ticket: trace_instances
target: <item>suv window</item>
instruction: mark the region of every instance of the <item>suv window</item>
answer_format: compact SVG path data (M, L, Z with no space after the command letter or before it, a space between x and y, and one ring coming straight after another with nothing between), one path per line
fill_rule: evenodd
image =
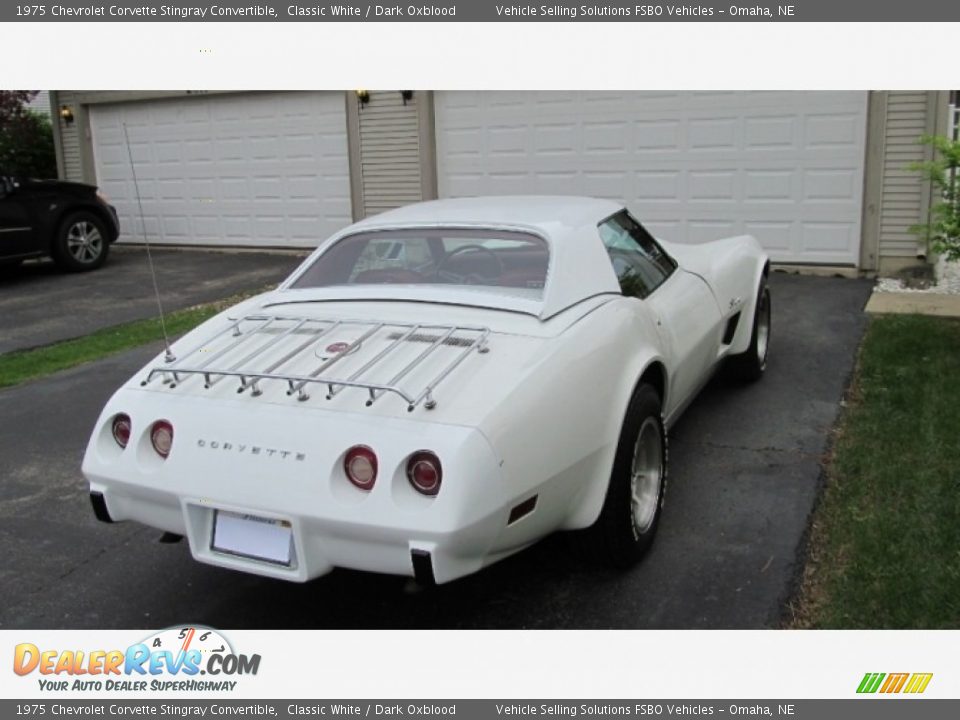
M623 294L643 298L649 295L667 279L676 267L675 263L640 224L625 210L599 224L599 233L617 275Z

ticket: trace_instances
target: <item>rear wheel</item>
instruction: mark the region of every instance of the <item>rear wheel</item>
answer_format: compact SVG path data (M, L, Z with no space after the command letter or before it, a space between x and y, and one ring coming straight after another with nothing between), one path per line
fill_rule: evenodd
M98 268L105 262L109 249L108 237L104 223L101 219L89 212L77 212L69 215L62 223L53 244L52 253L55 261L64 269L70 271L84 271Z
M731 358L731 368L738 377L746 381L754 381L759 379L763 374L766 368L771 328L771 303L769 289L764 278L758 288L758 298L753 318L751 338L747 351Z
M657 392L649 385L641 383L631 399L618 442L614 465L601 514L592 530L596 538L600 557L606 564L624 568L636 563L649 549L657 529L662 508L666 482L667 458L667 444L661 413L661 402Z

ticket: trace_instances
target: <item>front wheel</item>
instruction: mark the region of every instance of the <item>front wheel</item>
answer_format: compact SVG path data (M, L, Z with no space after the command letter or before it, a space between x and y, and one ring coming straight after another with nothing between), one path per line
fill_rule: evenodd
M667 442L661 414L661 401L656 391L650 385L640 384L631 399L618 442L614 465L601 514L592 530L596 537L600 556L606 564L621 568L628 567L639 561L650 547L657 529L663 504L667 470Z
M746 352L731 357L731 366L735 374L744 381L757 381L764 373L766 369L771 329L771 304L769 288L764 278L759 286L756 307L753 319L750 344Z
M89 212L78 212L70 215L62 222L53 243L52 254L56 262L65 270L77 272L99 268L106 260L109 249L108 237L104 223L101 219Z

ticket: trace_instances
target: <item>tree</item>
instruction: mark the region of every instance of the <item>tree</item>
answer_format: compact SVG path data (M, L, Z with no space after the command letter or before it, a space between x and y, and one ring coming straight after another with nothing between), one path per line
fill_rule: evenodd
M56 158L53 140L53 129L48 116L32 110L26 106L37 95L37 91L24 91L0 91L0 173L24 177L34 177L41 178L57 176Z
M8 127L12 127L24 114L27 110L27 104L35 98L39 91L12 90L14 91L0 90L0 132L6 131Z
M911 170L919 173L932 184L935 195L939 195L939 201L932 206L928 223L913 226L909 229L923 240L928 241L933 249L951 261L960 260L960 141L943 136L926 135L920 138L919 142L933 147L935 152L933 160L910 164Z

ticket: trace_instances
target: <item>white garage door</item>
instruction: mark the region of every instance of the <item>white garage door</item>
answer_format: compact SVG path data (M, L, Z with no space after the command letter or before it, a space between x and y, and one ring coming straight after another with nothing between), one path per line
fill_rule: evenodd
M291 92L218 95L91 106L90 113L96 172L99 185L117 207L121 217L123 241L142 241L140 218L123 129L126 125L143 207L146 231L150 241L175 244L311 247L352 221L344 97L342 93Z
M756 236L778 262L854 264L858 262L865 148L867 92L728 92L724 93L594 92L442 92L435 97L440 196L537 193L590 195L624 202L658 237L679 242L696 242L747 232Z

